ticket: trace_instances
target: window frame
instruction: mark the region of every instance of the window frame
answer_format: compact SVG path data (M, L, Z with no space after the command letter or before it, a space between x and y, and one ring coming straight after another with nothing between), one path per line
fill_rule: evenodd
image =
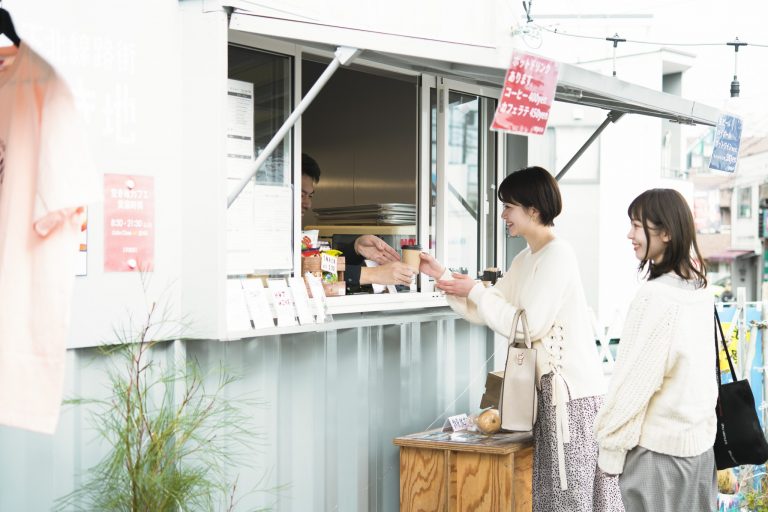
M736 196L737 215L737 219L752 219L753 199L753 186L749 185L750 186L739 186ZM742 202L745 196L749 202L746 205ZM746 206L743 212L742 210L741 209Z
M417 236L425 249L430 237L430 188L431 184L430 129L430 88L446 91L446 96L451 91L480 96L483 103L497 101L502 88L450 79L358 58L353 63L353 67L359 66L409 76L416 76L420 84L418 108L418 135L417 203ZM484 222L478 222L478 268L502 264L504 256L503 233L495 216L495 195L488 192L491 184L494 192L500 176L504 175L502 164L506 138L481 127L479 141L482 147L479 151L480 193L478 204L479 219L486 219L487 214L492 216L492 229ZM335 56L329 51L239 31L229 30L228 45L237 45L251 50L278 54L292 59L291 82L293 103L291 108L295 108L301 100L302 64L305 58L319 57L330 60ZM293 240L299 240L301 235L300 188L300 176L296 170L303 150L302 131L302 118L298 119L288 136L292 141L290 173L293 192ZM381 299L379 306L365 306L373 302L361 296L347 297L339 301L345 311L387 311L396 307ZM279 275L298 276L301 271L301 251L294 251L293 270ZM426 285L421 290L426 299L436 299L437 295ZM482 127L491 124L481 108L479 121ZM492 137L494 142L493 154L487 151L487 143ZM495 237L492 244L485 244L481 242L491 236ZM445 129L438 126L438 132L444 135ZM438 191L438 203L444 202ZM445 253L438 249L438 258ZM444 172L438 163L438 173ZM336 297L332 297L329 303L330 307ZM445 224L444 219L436 221L440 224ZM437 158L442 164L444 156ZM356 308L357 298L361 307ZM440 298L440 304L444 305L444 299ZM438 242L437 247L446 242Z

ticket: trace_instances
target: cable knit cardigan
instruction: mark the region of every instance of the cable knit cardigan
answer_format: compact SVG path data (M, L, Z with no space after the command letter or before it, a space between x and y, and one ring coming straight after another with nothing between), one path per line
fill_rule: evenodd
M659 453L680 457L698 456L713 447L716 429L715 409L717 397L714 341L713 294L705 288L696 289L693 282L683 280L671 273L644 284L637 293L627 316L620 342L616 365L603 406L595 422L595 431L599 446L599 467L610 475L622 473L627 452L637 446Z

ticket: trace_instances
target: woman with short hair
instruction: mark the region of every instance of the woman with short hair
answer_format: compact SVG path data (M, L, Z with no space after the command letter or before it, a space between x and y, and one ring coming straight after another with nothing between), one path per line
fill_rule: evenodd
M575 255L571 247L552 232L554 220L562 211L562 202L557 180L542 167L529 167L510 174L499 186L498 197L503 204L502 216L510 236L522 236L529 246L516 256L506 274L493 287L488 288L464 275L451 273L428 254L423 254L420 271L436 279L438 287L446 292L450 306L469 321L486 325L504 337L509 336L516 310L525 309L533 346L537 349L536 377L539 396L537 417L534 428L533 508L536 512L617 512L623 510L617 479L597 470L598 448L592 432L594 419L601 404L604 391L603 373Z

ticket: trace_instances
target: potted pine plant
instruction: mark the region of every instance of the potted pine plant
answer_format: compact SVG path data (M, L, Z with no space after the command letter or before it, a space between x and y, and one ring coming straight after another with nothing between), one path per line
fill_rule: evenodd
M259 438L249 426L245 405L253 405L253 400L244 398L230 399L223 393L236 380L221 367L215 376L202 374L196 361L178 361L169 367L162 367L162 359L152 355L179 338L178 333L161 335L162 330L169 325L166 312L159 312L157 304L152 303L140 328L116 330L117 343L102 348L103 356L108 363L108 390L104 398L79 398L65 401L70 405L87 407L89 422L108 449L101 460L86 472L83 485L57 500L55 510L155 512L178 512L196 510L235 510L241 490L237 486L237 477L231 476L230 469L247 466Z

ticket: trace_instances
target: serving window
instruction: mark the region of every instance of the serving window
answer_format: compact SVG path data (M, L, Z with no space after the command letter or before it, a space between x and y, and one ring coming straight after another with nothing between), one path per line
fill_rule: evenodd
M495 189L510 157L506 150L508 137L488 131L499 90L360 60L337 69L282 142L227 212L227 272L230 281L257 278L301 277L300 241L306 232L317 231L319 239L349 251L358 235L377 235L399 252L403 245L419 244L447 266L475 276L488 267L503 267L504 239L497 220ZM250 134L254 150L244 159L227 154L229 190L241 178L295 107L325 71L333 55L298 47L284 54L259 48L230 44L229 53L230 96L240 100L230 103L228 147L242 148ZM387 310L392 304L413 301L416 296L444 304L433 291L433 285L422 276L418 286L398 288L396 297L377 296L379 306L360 308ZM314 186L311 211L301 214L302 154L314 158L322 173ZM373 288L348 289L346 297L328 297L329 308L342 303L344 311L355 311L355 304L372 304ZM251 107L238 93L237 87L251 93ZM237 116L253 115L250 131L242 129L247 123ZM517 154L511 160L526 159Z
M363 66L353 65L338 70L302 116L301 125L302 153L311 156L317 163L321 171L320 180L315 186L312 209L303 215L302 229L315 230L334 247L350 248L358 235L376 235L399 251L402 245L414 244L417 240L418 162L418 128L419 89L417 77ZM305 55L302 61L302 96L306 94L328 65L327 61L315 55Z
M431 196L430 245L439 254L438 259L450 268L475 276L485 268L495 266L498 241L495 226L496 203L495 196L496 177L500 159L497 153L497 136L488 130L495 107L495 99L482 95L494 92L470 85L442 81L442 87L431 89L430 95L431 125ZM438 89L443 99L443 105L438 105Z

